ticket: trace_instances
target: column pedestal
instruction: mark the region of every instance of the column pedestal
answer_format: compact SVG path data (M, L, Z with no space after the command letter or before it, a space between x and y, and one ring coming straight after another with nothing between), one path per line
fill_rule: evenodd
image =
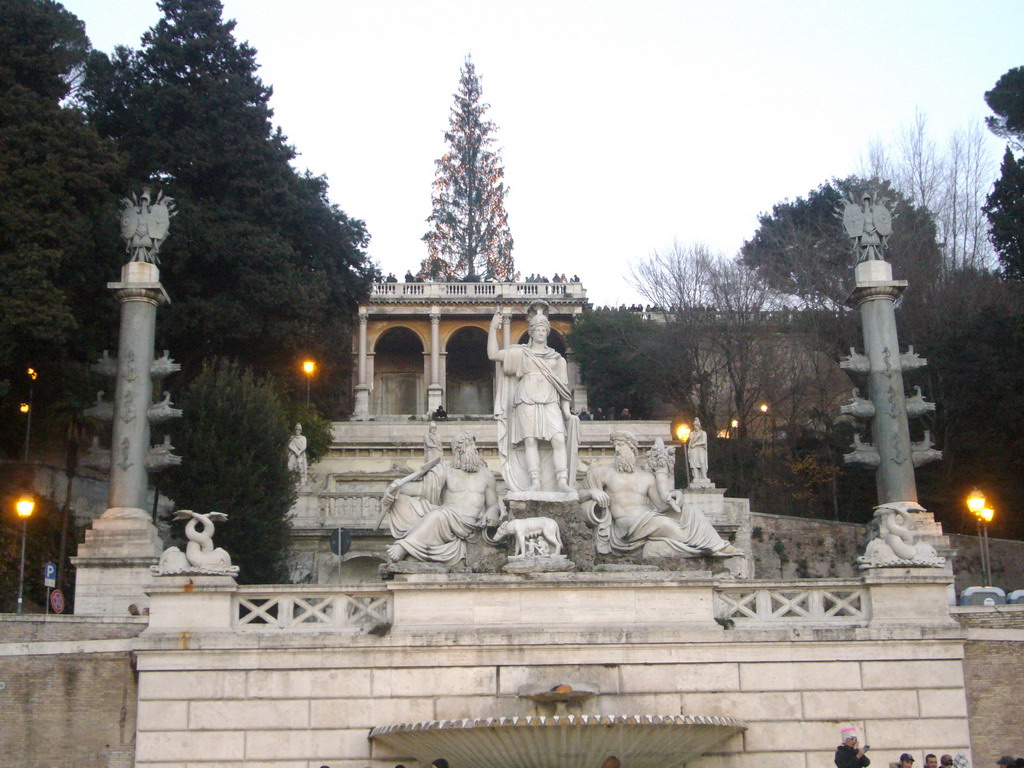
M354 390L354 410L351 419L357 421L365 421L370 419L369 406L369 387L365 385L357 385Z

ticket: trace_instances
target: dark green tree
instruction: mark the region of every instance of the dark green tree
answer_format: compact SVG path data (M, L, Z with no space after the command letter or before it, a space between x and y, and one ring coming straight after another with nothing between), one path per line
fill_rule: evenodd
M997 135L1009 141L1001 167L1001 173L988 197L983 209L990 223L990 240L997 251L1006 276L1019 280L1024 279L1024 169L1012 149L1024 150L1024 67L1016 67L1000 77L993 89L985 93L985 101L995 114L986 119L988 127Z
M841 223L835 215L835 208L845 196L852 195L857 200L865 190L878 190L882 195L895 201L894 212L898 222L889 241L886 258L893 263L896 277L913 281L919 290L941 272L942 266L933 218L927 210L914 206L892 189L888 182L851 177L826 182L806 196L774 204L771 212L759 215L759 226L753 237L742 246L740 256L745 264L756 269L777 289L798 298L807 306L834 309L842 305L852 286L855 257Z
M515 271L512 253L513 243L503 202L507 191L504 182L504 169L499 151L492 149L496 125L485 117L490 105L481 101L482 89L472 61L468 55L461 71L459 90L454 96L449 129L444 135L449 149L436 163L436 176L433 185L432 202L433 210L427 220L432 229L422 237L428 248L428 255L422 264L423 273L435 279L493 279L501 281L512 279Z
M997 252L1005 275L1016 280L1024 280L1024 169L1008 146L1003 157L1000 176L996 180L983 208L990 225L990 239Z
M290 531L286 516L295 499L295 477L288 471L286 449L289 433L287 413L277 389L269 380L256 376L251 369L219 358L206 361L200 374L189 385L181 401L185 416L171 428L172 441L184 462L168 471L161 488L179 507L205 513L217 510L228 515L229 520L217 527L216 544L226 549L240 568L239 580L248 583L283 583L287 578L285 558Z
M114 276L119 256L116 244L115 190L120 184L122 160L111 141L102 140L77 108L63 105L77 80L90 48L82 22L51 0L0 0L0 129L0 397L12 383L17 389L5 404L0 438L9 452L20 448L21 420L12 413L27 389L26 368L31 366L41 373L35 385L36 427L41 427L50 402L79 398L85 363L109 343L109 332L116 328L115 304L104 284Z
M996 135L1005 139L1019 149L1024 149L1024 67L1017 67L1010 70L1000 77L993 89L985 93L985 101L995 115L986 118L986 124Z
M84 100L91 120L102 134L113 138L130 157L129 172L133 180L153 182L178 201L178 213L161 256L163 281L174 301L161 318L159 342L189 366L215 353L247 362L260 370L291 377L294 364L303 354L325 359L349 342L351 317L375 272L363 251L369 241L363 224L328 202L326 178L296 171L291 165L297 154L271 122L270 89L257 76L256 51L233 36L234 21L224 21L219 0L160 0L163 18L143 36L140 50L118 48L111 57L95 53L88 65Z

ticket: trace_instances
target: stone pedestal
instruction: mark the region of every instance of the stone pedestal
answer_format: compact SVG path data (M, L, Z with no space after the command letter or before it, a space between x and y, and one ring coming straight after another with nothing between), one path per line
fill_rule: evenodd
M135 604L141 612L150 602L145 592L155 579L149 567L156 564L163 549L159 534L146 512L140 509L111 508L92 524L72 561L77 569L75 588L75 614L87 615L128 616L130 605Z
M442 405L443 395L443 388L439 385L430 385L428 388L428 396L427 409L428 413L433 413Z
M369 387L364 385L355 386L354 393L354 409L351 419L357 421L366 421L370 419L369 406Z
M706 486L691 486L682 490L683 496L682 510L684 514L693 510L697 510L702 513L715 525L725 521L725 511L724 500L726 488L716 488L712 482Z
M565 494L544 492L511 492L505 498L505 504L511 519L521 519L533 517L545 517L555 520L558 525L563 547L563 554L579 571L593 570L596 554L593 533L586 523L578 499ZM519 560L542 558L510 558L509 563ZM551 570L564 570L565 566L561 565Z

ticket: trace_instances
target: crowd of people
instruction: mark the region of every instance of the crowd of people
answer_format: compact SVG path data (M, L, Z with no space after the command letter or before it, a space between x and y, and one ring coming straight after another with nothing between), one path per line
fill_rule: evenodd
M580 277L575 274L569 279L565 273L556 273L550 278L536 274L532 274L522 281L528 283L580 283ZM414 274L411 270L407 270L403 280L407 283L420 283L433 281L422 270ZM493 279L488 275L483 276L474 275L458 281L442 281L446 282L489 282ZM385 283L398 283L399 279L392 271L382 278ZM520 276L517 272L513 281L520 282Z
M634 417L629 408L625 407L617 411L615 407L611 407L605 411L602 407L598 407L592 413L586 408L581 409L578 415L581 421L628 420L632 420Z
M870 747L866 745L861 746L855 728L844 728L841 732L842 742L836 750L834 761L837 768L863 768L870 765L871 761L867 754ZM969 768L969 762L965 754L952 755L947 753L939 756L933 753L929 753L924 756L923 768ZM915 768L915 759L912 754L905 752L900 755L899 760L888 764L889 768ZM1003 756L996 763L997 768L1024 768L1024 758L1014 758L1010 756Z

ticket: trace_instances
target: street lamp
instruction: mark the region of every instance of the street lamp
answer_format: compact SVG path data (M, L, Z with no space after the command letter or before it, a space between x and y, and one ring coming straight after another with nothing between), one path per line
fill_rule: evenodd
M29 397L27 403L22 403L20 407L21 412L27 414L26 425L26 430L23 451L23 462L28 463L30 437L33 395L33 387L38 375L34 368L29 367L26 372L30 379L29 390Z
M316 369L316 362L310 359L306 359L302 364L302 369L307 378L307 390L306 405L309 406L310 398L310 381Z
M35 503L32 497L28 495L24 495L17 501L15 505L18 516L22 519L23 526L21 548L20 569L19 584L16 611L17 615L22 613L24 577L27 533L27 522L33 513Z
M982 560L985 582L985 586L992 586L991 564L988 534L988 525L994 517L994 510L987 506L985 495L977 488L973 488L966 501L969 511L976 516L978 523Z
M687 445L692 429L687 423L680 423L675 430L675 435L683 444L684 470L685 470L687 487L689 487L690 481L690 477L688 463L688 454Z

